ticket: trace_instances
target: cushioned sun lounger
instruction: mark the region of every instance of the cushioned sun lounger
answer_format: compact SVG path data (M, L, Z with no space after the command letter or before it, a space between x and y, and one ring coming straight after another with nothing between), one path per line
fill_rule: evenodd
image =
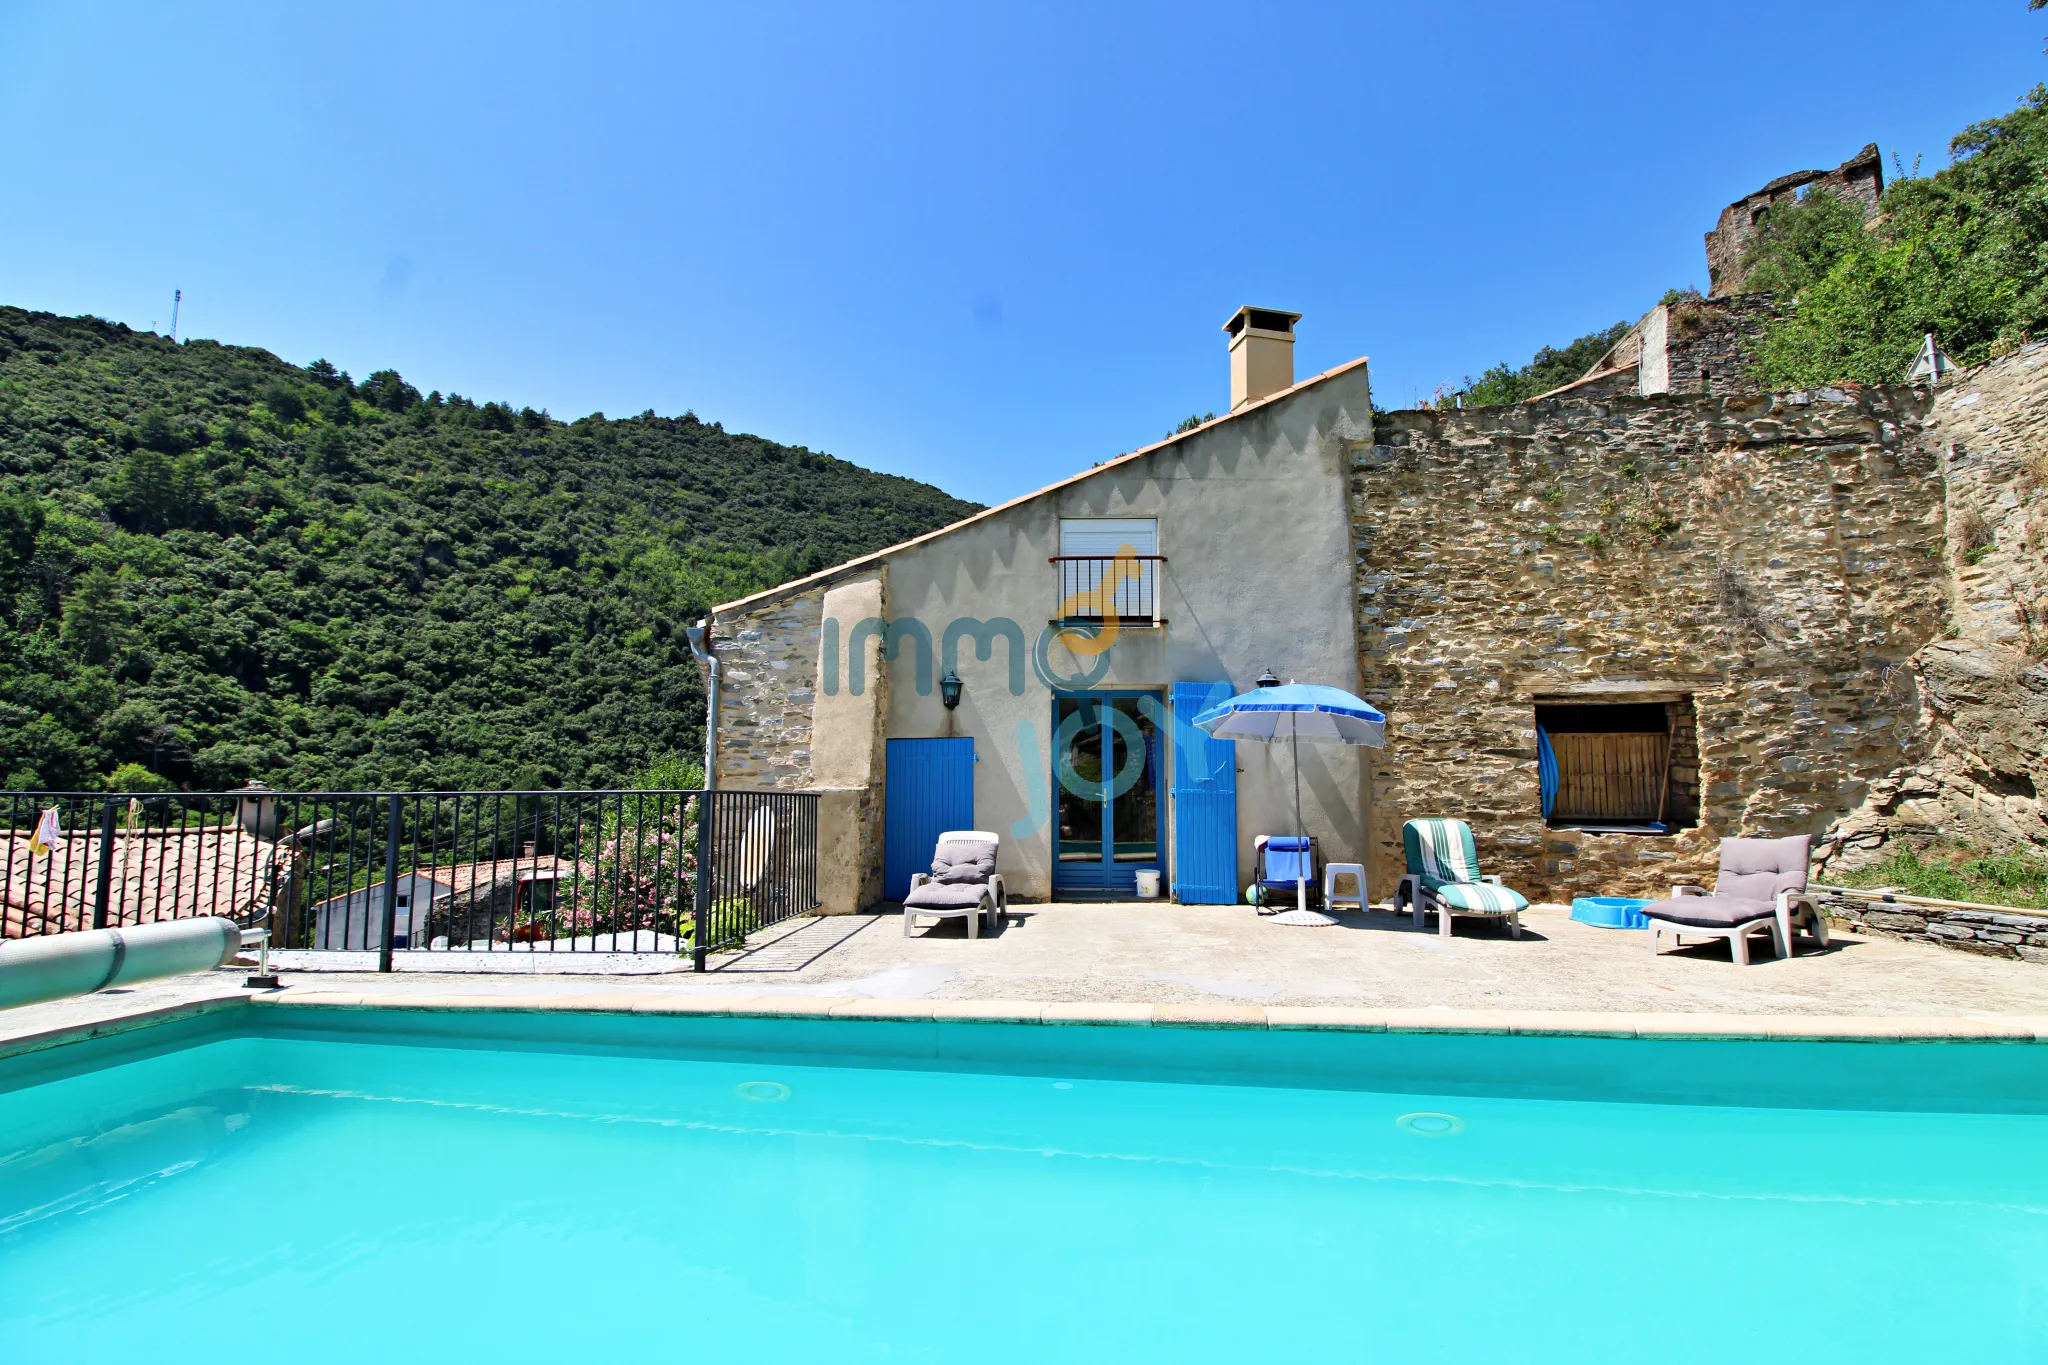
M1503 886L1500 876L1481 876L1471 828L1465 822L1448 819L1424 819L1407 821L1402 830L1407 871L1396 889L1395 910L1406 904L1413 912L1415 928L1423 928L1426 913L1438 914L1440 937L1452 937L1454 916L1506 918L1512 937L1520 937L1519 914L1529 903L1518 893Z
M983 831L946 831L939 836L930 874L914 874L903 907L903 935L910 936L919 918L966 918L969 938L977 938L984 922L993 929L1002 926L1008 903L1002 877L995 871L1000 843L999 835Z
M1721 841L1720 866L1714 891L1695 885L1674 885L1671 899L1646 906L1652 955L1660 951L1662 935L1669 934L1681 945L1685 937L1716 937L1728 939L1733 959L1739 966L1748 964L1748 940L1757 934L1769 937L1776 957L1792 955L1795 932L1804 927L1822 948L1827 944L1826 921L1806 891L1810 853L1810 842L1804 835L1777 839L1725 838Z

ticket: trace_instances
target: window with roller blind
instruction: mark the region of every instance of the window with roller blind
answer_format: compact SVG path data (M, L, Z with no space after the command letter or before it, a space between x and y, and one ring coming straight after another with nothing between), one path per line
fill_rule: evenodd
M1055 614L1061 619L1100 620L1111 614L1129 622L1151 622L1157 620L1157 582L1162 557L1158 551L1158 524L1155 518L1062 518L1060 525L1060 548L1054 563L1057 573L1059 603Z

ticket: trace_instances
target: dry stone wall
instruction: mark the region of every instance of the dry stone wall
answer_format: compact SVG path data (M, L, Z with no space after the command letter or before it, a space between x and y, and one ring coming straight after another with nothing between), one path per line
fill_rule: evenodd
M1950 580L1945 631L1911 661L1914 689L1923 700L1928 753L1874 785L1862 807L1840 827L1824 859L1830 865L1853 869L1883 858L1892 843L1962 842L1979 851L2048 850L2048 639L2048 347L2037 345L1957 376L1936 394L1926 438L1946 473L1946 529L1941 549Z
M1919 758L1924 747L1911 656L1939 634L1944 611L1940 466L1920 430L1926 398L1915 390L1846 388L1729 400L1677 395L1537 400L1508 407L1382 414L1372 444L1354 448L1352 482L1361 670L1368 696L1388 710L1391 738L1373 764L1374 877L1383 886L1401 869L1400 826L1408 818L1450 814L1473 823L1484 865L1533 897L1665 892L1672 881L1712 882L1722 835L1822 834L1860 803L1873 782ZM1546 827L1539 810L1533 707L1537 697L1666 701L1689 694L1695 711L1698 827L1666 836L1598 835Z
M1919 942L1980 955L2048 963L2048 915L1934 907L1905 902L1875 902L1861 897L1825 896L1817 899L1829 920L1859 933Z
M812 785L811 742L825 583L719 618L714 646L721 662L720 721L716 747L717 782L719 786L757 790L802 790Z
M1863 209L1866 218L1878 214L1883 190L1882 164L1877 145L1871 142L1833 171L1808 170L1779 176L1757 191L1724 208L1715 229L1704 236L1712 297L1743 293L1746 281L1745 257L1762 223L1775 206L1813 190L1823 190Z
M1756 293L1724 298L1682 300L1669 305L1665 333L1666 388L1673 394L1736 397L1759 395L1763 387L1749 375L1756 349L1766 325L1784 311L1773 293Z
M851 865L825 869L826 912L867 908L882 895L884 790L877 758L863 784L847 791L847 776L834 770L829 743L822 766L814 751L822 632L829 593L874 571L870 568L837 573L804 583L800 588L722 612L716 619L713 647L721 660L720 718L714 756L718 786L746 790L818 790L824 794L821 821L843 821L848 829L824 850ZM868 675L875 693L886 695L878 641L869 643ZM838 736L843 760L847 736Z

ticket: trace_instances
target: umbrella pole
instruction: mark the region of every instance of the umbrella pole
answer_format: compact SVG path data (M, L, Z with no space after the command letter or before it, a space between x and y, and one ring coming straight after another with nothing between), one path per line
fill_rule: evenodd
M1298 717L1291 726L1291 741L1293 764L1294 802L1298 836L1304 843L1297 851L1298 858L1306 856L1307 850L1300 801L1299 776ZM1301 864L1297 862L1297 910L1306 911L1305 880L1300 874Z

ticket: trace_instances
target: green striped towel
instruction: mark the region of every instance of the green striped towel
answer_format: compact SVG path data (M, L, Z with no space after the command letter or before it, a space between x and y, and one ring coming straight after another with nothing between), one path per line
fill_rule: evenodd
M1514 891L1480 880L1476 843L1466 822L1448 819L1423 819L1406 822L1403 832L1407 871L1420 879L1422 887L1452 907L1472 913L1505 914L1527 908L1527 900Z

